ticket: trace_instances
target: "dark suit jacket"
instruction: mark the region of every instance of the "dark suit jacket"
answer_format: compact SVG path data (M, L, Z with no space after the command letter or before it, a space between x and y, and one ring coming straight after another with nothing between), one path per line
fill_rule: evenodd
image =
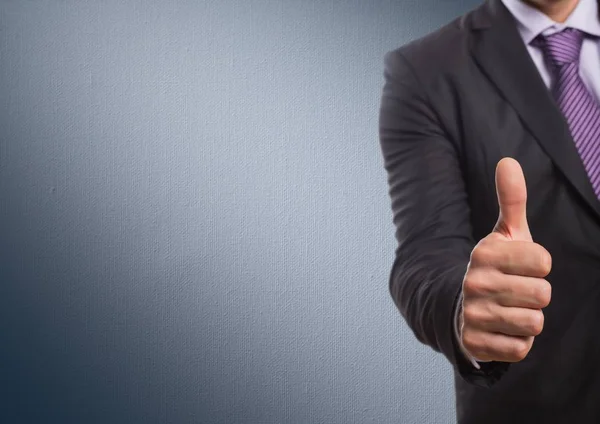
M489 1L434 33L385 54L385 78L380 111L380 142L387 172L398 245L389 283L391 296L417 338L446 356L454 368L458 422L462 424L483 423L600 423L600 208L563 116L541 78L518 33L515 20L499 0ZM527 215L533 239L545 247L553 256L553 268L547 279L552 285L552 302L545 310L545 329L536 339L528 356L522 362L510 364L497 362L484 364L479 372L460 355L453 333L453 312L471 252L476 243L492 230L499 214L495 186L495 168L500 158L508 156L517 159L523 168L528 189Z

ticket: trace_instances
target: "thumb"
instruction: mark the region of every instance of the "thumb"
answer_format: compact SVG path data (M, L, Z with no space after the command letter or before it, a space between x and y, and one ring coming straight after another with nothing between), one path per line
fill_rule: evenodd
M532 239L527 221L526 212L527 190L524 175L520 164L514 159L506 157L499 161L496 168L496 189L499 206L499 217L496 225L494 231L514 240L531 241Z

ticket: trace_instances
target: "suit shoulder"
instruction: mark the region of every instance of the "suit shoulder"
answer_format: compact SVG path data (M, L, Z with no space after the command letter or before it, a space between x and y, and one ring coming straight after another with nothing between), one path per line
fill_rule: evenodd
M400 71L402 62L408 63L413 68L415 72L424 77L428 75L438 75L442 73L455 73L470 56L469 51L470 21L473 11L457 18L440 28L428 34L390 51L386 52L385 57L386 70L393 73Z

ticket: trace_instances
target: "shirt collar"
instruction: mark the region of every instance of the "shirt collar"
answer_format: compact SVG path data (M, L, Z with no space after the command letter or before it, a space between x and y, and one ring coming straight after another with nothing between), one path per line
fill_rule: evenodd
M597 0L580 0L575 9L564 23L558 23L554 21L542 12L521 0L502 0L503 3L515 18L517 22L518 29L525 43L528 44L539 35L542 33L547 34L560 31L566 28L571 28L578 29L588 34L595 36L600 37L600 21L598 17L598 5Z

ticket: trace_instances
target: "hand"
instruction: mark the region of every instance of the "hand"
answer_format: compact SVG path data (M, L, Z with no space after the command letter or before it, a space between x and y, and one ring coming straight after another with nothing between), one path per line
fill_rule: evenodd
M500 211L498 221L492 232L478 243L472 251L469 264L463 282L463 305L460 318L462 344L469 354L481 361L517 362L523 360L531 349L534 337L541 333L544 323L543 308L549 304L551 297L551 285L544 279L551 271L551 256L547 250L532 240L526 217L527 192L523 173L518 161L505 157L498 164L496 170L496 188Z

